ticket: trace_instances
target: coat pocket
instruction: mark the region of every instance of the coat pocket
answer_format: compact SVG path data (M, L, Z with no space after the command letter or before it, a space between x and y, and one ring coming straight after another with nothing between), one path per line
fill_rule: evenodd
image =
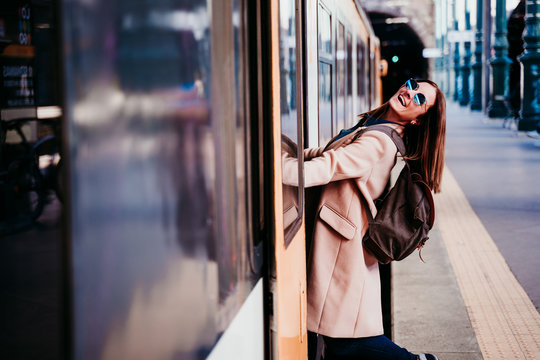
M338 212L327 205L323 205L319 213L321 220L329 226L346 239L349 240L353 239L357 229L356 226L343 216L338 213Z

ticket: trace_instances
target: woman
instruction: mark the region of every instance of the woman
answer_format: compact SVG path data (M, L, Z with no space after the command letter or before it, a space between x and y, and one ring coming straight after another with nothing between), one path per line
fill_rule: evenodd
M437 359L434 355L428 354L415 355L396 345L383 335L380 281L377 259L363 249L362 238L368 226L365 211L370 210L375 216L376 208L373 201L383 193L395 162L397 150L389 136L379 131L369 131L358 137L346 135L360 126L369 126L373 124L384 124L394 129L405 141L409 163L414 170L423 176L424 180L434 192L439 192L444 160L445 122L445 97L434 82L427 80L417 80L409 79L390 100L378 108L366 114L355 128L343 132L331 141L330 149L318 148L305 150L304 174L306 187L323 185L314 225L313 236L308 263L308 329L312 338L318 334L323 336L326 347L325 359ZM285 184L294 185L296 163L284 154L283 168ZM358 189L363 194L371 209L364 209ZM310 354L314 344L310 341Z

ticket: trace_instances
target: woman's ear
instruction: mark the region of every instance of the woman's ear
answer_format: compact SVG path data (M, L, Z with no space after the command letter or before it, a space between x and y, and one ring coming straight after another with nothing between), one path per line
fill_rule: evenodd
M410 124L413 125L419 125L419 121L418 123L417 119L415 119L411 121Z

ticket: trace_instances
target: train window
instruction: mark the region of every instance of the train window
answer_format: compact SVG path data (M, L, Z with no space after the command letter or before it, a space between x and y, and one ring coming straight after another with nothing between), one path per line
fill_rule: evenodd
M333 99L332 92L333 86L332 84L334 76L333 77L334 62L332 48L332 37L331 14L319 3L318 21L318 46L319 50L318 59L318 85L319 89L318 94L318 137L319 145L324 144L330 140L333 134L332 129L333 110L332 103Z
M331 58L332 54L332 38L331 17L330 13L321 5L319 3L318 22L318 40L319 58L324 57Z
M345 126L348 127L352 126L354 121L353 110L353 96L352 92L353 86L352 87L353 75L352 62L353 58L352 49L352 36L351 32L347 31L346 42L346 69L347 67L346 76L346 103L345 122Z
M357 57L357 80L358 112L363 113L369 110L366 95L366 67L365 46L363 42L359 39L357 43L357 49L356 47Z
M336 133L345 127L346 91L346 61L345 40L345 28L342 23L338 23L336 50L336 62L337 82L336 127L332 130Z
M370 92L371 106L375 105L377 100L376 91L375 75L377 68L376 70L375 61L375 56L374 52L373 52L370 47L370 54L369 52L370 58L369 64L370 86L369 85Z
M375 105L374 96L373 86L373 82L372 73L373 75L372 62L373 56L371 48L371 38L368 38L368 41L366 51L366 67L367 73L366 80L367 78L368 82L366 85L368 100L368 106L370 109Z
M332 66L324 62L319 62L319 74L318 78L319 84L319 144L325 144L331 139L332 135L332 121L331 123L332 115Z
M302 106L302 99L299 95L302 86L300 63L296 60L301 58L298 54L301 49L297 29L296 0L280 1L279 13L280 22L279 41L280 75L281 125L284 150L299 159L298 178L298 186L283 185L283 220L285 243L287 247L300 225L302 215L301 211L303 207L302 162L303 147L302 138L302 125L303 121Z

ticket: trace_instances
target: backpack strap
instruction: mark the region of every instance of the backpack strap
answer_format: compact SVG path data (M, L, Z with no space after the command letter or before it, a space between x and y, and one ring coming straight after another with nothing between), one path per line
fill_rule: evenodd
M395 144L398 151L402 156L406 156L406 149L405 144L401 136L393 128L380 124L382 125L374 125L364 128L358 132L356 136L361 136L363 132L370 131L379 131L385 133Z
M361 136L364 132L369 131L379 131L387 135L394 143L398 151L402 156L406 156L406 149L405 144L401 136L391 127L380 124L378 125L372 125L362 129L356 133L355 138ZM366 215L368 219L368 223L373 223L374 219L369 206L367 200L359 189L356 187L358 191L364 206ZM404 164L408 165L407 160Z

